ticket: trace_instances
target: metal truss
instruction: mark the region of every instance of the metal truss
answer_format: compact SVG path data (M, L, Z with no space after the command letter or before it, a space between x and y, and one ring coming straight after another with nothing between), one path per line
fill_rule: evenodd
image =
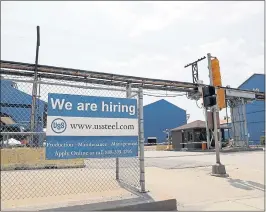
M139 77L107 73L91 71L69 68L51 66L43 65L38 65L38 77L52 79L59 79L71 81L84 82L97 84L104 85L119 86L126 87L130 83L132 88L142 87L143 89L156 90L172 91L188 93L188 96L193 99L193 98L198 99L200 95L198 88L199 84L195 83L166 80ZM35 64L24 63L11 61L5 61L1 60L1 69L0 74L12 75L34 77L34 72ZM244 92L253 92L259 97L258 100L265 100L265 92L260 92L247 90L235 89L237 88L220 87L226 90L234 90ZM190 65L194 66L193 82L197 79L197 70L196 66L191 64Z

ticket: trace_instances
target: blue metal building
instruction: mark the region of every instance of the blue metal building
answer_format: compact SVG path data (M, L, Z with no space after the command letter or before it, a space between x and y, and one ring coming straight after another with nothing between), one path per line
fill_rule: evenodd
M19 124L25 127L25 128L29 128L30 126L31 107L32 101L32 96L19 90L16 83L12 81L4 79L0 79L1 89L1 96L0 101L1 105L0 110L0 115L3 116L8 116L12 118L15 122L15 124ZM43 131L43 123L44 123L43 119L46 115L45 114L45 108L46 104L43 100L37 99L36 104L37 106L35 115L36 125L36 131L39 132Z
M258 144L260 143L260 137L264 135L265 127L265 102L263 101L255 101L246 105L246 110L247 124L249 136L249 140L251 143ZM246 89L250 90L257 89L262 92L265 92L265 74L254 74L239 86L240 89Z
M246 104L246 116L248 132L249 138L248 137L249 143L251 146L253 144L256 145L260 144L260 137L264 135L265 133L265 102L263 101L253 101L253 102ZM265 74L254 74L241 84L238 88L248 90L252 90L257 89L262 92L265 92ZM238 107L234 109L234 111L233 116L235 120L239 119L237 117L239 113L239 109ZM239 128L238 130L240 134L242 133L243 135L243 131L241 127L241 123L236 123L235 126ZM241 122L241 119L237 121ZM239 136L242 137L244 136Z
M149 142L148 141L148 138L156 138L156 139L158 143L167 141L166 140L166 135L163 131L167 129L172 129L185 124L187 123L186 115L186 111L167 101L163 99L160 100L155 102L144 106L144 131L145 143Z

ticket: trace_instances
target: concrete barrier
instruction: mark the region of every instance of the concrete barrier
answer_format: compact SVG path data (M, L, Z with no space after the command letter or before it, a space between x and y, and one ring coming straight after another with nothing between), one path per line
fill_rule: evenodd
M168 151L172 150L172 145L157 145L156 147L156 151L163 151L170 150Z
M2 171L9 170L30 169L34 169L55 168L81 168L85 167L84 161L83 159L79 159L57 160L46 160L45 157L45 148L13 148L11 149L1 149L1 169Z

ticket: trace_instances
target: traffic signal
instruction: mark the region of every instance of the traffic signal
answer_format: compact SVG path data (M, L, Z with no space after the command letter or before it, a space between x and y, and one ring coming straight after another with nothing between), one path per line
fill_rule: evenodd
M212 75L213 85L217 87L220 86L218 87L222 86L222 83L220 69L219 60L216 58L212 59L211 61ZM218 107L220 110L226 107L225 96L225 90L221 88L220 88L218 89L217 90L217 103Z
M217 103L219 110L220 110L226 107L225 94L225 90L221 88L220 88L218 89L217 90Z
M220 86L222 85L221 80L221 76L220 69L219 60L216 58L212 59L211 62L212 76L213 80L212 78L213 82L213 86Z
M207 86L202 88L203 100L203 104L205 108L207 107L211 107L215 105L216 105L215 87L213 86Z

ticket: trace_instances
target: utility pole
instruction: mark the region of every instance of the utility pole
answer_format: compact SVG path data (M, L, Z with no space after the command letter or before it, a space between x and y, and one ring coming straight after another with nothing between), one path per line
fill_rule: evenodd
M31 132L35 132L36 125L35 127L36 120L35 122L36 116L36 107L37 89L37 83L38 77L37 73L38 61L39 52L40 40L40 28L41 27L37 26L37 36L36 53L35 61L34 78L32 90L32 104L31 111L30 128ZM33 146L36 146L35 136L33 135L32 134L31 144L32 142Z
M228 177L227 173L226 172L225 166L221 164L220 157L220 147L218 138L217 119L217 112L219 118L218 105L216 101L216 104L213 106L211 108L213 118L214 132L215 145L216 157L216 164L212 166L212 175L215 176L224 177ZM210 53L208 53L207 56L208 61L208 65L210 81L210 85L213 86L214 84L213 80L212 65L212 57ZM217 95L217 88L215 88L215 92Z
M205 56L195 61L184 66L184 68L186 68L190 66L192 67L192 80L194 84L198 84L199 89L202 89L202 85L199 85L204 83L199 80L198 69L198 62L202 61L203 60L207 58ZM204 108L205 116L206 131L207 145L207 149L211 148L210 147L210 133L208 125L207 110L207 108Z

